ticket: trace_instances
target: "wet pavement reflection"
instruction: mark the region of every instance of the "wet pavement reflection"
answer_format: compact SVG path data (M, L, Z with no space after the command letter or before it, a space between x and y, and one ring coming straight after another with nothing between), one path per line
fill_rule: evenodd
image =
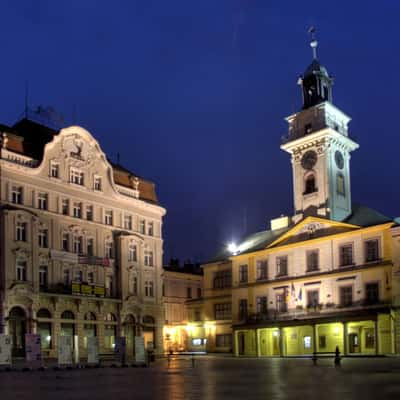
M111 368L55 371L51 370L26 372L0 372L0 399L60 399L101 399L116 400L165 399L174 400L201 399L208 400L261 399L265 400L284 399L387 399L400 397L400 358L343 359L341 368L334 367L332 359L319 360L317 366L313 366L310 359L245 359L206 356L197 358L193 369L190 360L183 359L173 360L168 368L167 360L159 360L149 368Z

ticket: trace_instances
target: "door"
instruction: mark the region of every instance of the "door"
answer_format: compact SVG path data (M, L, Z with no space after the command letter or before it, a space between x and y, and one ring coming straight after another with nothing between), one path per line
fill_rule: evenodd
M359 337L358 333L353 333L349 334L349 353L358 353L360 352L360 348Z
M13 344L12 353L13 357L25 357L25 335L27 332L27 323L25 311L19 307L14 307L9 314L9 333L12 338Z
M240 355L244 355L245 353L245 334L243 332L239 332L238 335L238 354Z
M277 356L281 355L280 354L280 337L277 331L274 331L272 337L272 355Z

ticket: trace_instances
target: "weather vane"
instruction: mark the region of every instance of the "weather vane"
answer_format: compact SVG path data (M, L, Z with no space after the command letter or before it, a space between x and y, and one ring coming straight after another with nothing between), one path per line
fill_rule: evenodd
M308 30L309 35L310 33L311 39L310 46L311 46L313 53L313 57L316 61L317 57L317 50L318 42L316 39L316 34L315 36L316 29L314 26L310 26Z

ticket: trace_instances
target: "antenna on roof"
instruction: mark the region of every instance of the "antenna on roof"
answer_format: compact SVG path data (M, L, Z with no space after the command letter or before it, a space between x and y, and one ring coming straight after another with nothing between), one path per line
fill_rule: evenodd
M313 59L316 60L317 60L317 50L318 42L316 39L316 34L315 36L316 29L314 26L310 26L308 30L309 35L310 33L311 39L310 46L311 46L313 53Z

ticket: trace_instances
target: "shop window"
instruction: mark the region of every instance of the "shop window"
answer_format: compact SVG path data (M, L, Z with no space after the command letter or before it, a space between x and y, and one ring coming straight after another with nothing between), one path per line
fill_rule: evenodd
M310 349L312 344L311 336L304 336L303 341L304 345L304 349Z

